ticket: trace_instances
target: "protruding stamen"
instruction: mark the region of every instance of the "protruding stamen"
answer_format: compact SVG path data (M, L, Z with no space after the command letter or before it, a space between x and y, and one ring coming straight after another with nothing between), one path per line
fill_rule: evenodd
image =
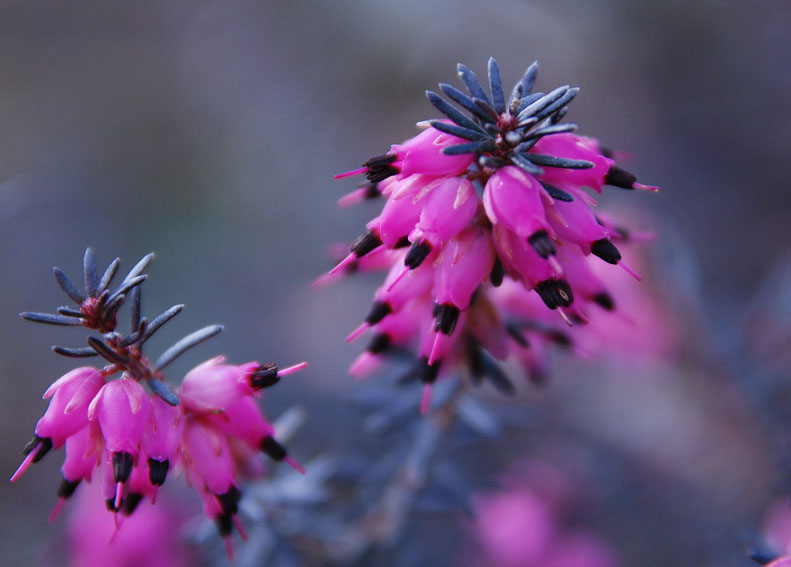
M25 458L16 471L10 479L10 483L15 483L29 467L33 464L36 453L30 452Z
M115 497L114 504L114 510L120 510L121 505L123 498L123 494L124 484L122 481L118 481L116 485Z
M291 457L287 455L284 457L283 461L290 465L294 469L302 475L307 474L303 466Z
M283 377L297 372L302 370L308 366L308 362L301 362L286 368L278 370L278 376Z
M366 255L375 249L383 243L379 235L369 229L368 229L353 242L350 247L350 251L358 258Z
M350 253L334 267L328 272L328 276L333 276L342 270L343 270L357 261L357 257L355 253ZM318 284L318 279L316 283Z
M243 541L247 541L248 537L247 533L238 517L235 514L232 518L233 522Z
M361 336L371 325L367 322L363 322L348 335L345 340L348 343L352 342Z
M617 264L623 269L630 275L638 281L642 281L642 277L636 272L633 270L622 261L621 261Z
M66 498L61 497L56 504L49 516L47 520L49 524L52 524L56 519L66 502Z
M337 180L357 175L366 173L368 169L367 167L360 167L362 168L355 169L345 172L333 175L333 179Z
M286 449L271 436L267 436L262 439L259 445L260 449L272 459L279 462L284 460L287 455Z

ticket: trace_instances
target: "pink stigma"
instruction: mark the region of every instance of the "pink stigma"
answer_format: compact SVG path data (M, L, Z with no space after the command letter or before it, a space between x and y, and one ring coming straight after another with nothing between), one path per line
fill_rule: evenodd
M229 562L233 564L234 556L234 551L230 536L224 536L224 541Z
M306 362L302 362L291 366L284 369L278 370L277 375L281 377L284 376L295 373L307 367L308 363Z
M290 456L285 456L284 461L301 474L306 474L306 472L302 465L300 464Z
M25 458L16 471L10 479L10 483L15 483L18 479L31 465L36 454L36 448L29 453Z
M368 322L364 322L361 324L346 337L345 342L349 343L353 341L363 334L370 326Z
M234 515L233 520L234 524L238 531L242 540L247 542L248 538L247 532L244 529L243 525L239 519L238 516Z
M618 264L624 270L638 281L642 281L642 277L633 270L626 265L625 265L623 261L619 261Z
M431 384L424 384L420 407L420 414L426 414L430 406L431 394Z
M366 166L361 168L352 170L334 175L333 179L337 180L356 175L363 174L369 170Z
M118 482L116 487L116 491L114 505L114 509L119 509L122 499L123 491L124 485L123 487L123 482Z
M47 523L52 524L58 516L66 501L64 498L59 498L59 499L48 518Z
M634 182L632 186L636 189L645 190L653 192L657 192L661 189L660 188L656 186L651 186L638 183Z
M333 268L329 271L329 275L333 275L337 273L353 262L358 258L354 253L350 253L340 262Z
M438 355L438 349L439 345L442 335L441 333L437 332L435 338L430 355L428 361L429 366L433 365Z

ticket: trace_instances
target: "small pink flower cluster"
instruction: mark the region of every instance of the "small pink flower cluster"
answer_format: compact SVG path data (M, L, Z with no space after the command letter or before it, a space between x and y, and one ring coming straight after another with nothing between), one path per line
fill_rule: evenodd
M474 498L475 519L472 527L477 543L477 550L463 561L462 565L495 565L502 567L614 567L620 564L614 551L596 534L591 531L567 525L566 501L571 494L566 477L553 466L543 462L530 462L520 473L520 480L510 482L508 487L500 491L480 494Z
M637 183L634 176L615 165L613 158L596 140L570 133L577 125L558 123L578 89L561 87L547 94L531 92L537 65L532 64L506 104L496 62L489 60L490 94L466 66L459 65L459 73L470 95L444 83L439 87L448 97L470 113L469 117L429 90L429 99L448 119L430 121L419 135L366 162L362 168L335 177L365 173L370 183L341 199L342 205L381 195L387 199L381 214L368 223L366 232L352 244L350 253L321 282L358 269L390 269L384 283L375 293L374 303L363 324L349 336L349 341L371 328L376 336L350 369L354 376L365 376L378 367L388 349L410 347L412 338L419 335L417 376L425 383L423 409L427 408L429 387L446 368L462 362L477 376L498 373L490 356L501 360L513 352L534 375L545 343L559 339L555 330L548 331L546 314L552 309L569 325L588 322L599 309L614 311L616 303L604 281L594 273L591 262L601 261L619 266L639 279L624 263L615 242L627 241L628 233L595 211L596 202L586 188L600 194L604 185L657 190Z
M35 427L34 437L25 450L26 457L11 479L13 483L33 464L42 459L51 450L65 446L65 459L61 468L63 480L58 491L59 500L50 520L83 481L90 483L97 474L108 510L130 516L145 498L155 503L158 488L163 485L170 471L183 471L202 499L206 515L215 520L226 542L236 521L242 476L255 476L262 471L257 455L262 452L277 461L285 461L303 472L274 438L274 430L256 403L262 389L276 384L281 378L305 367L305 362L280 370L275 364L251 362L237 366L224 364L224 357L215 357L187 372L176 393L165 384L162 368L183 352L220 331L221 326L211 326L191 334L171 347L152 365L142 353L143 343L162 325L180 311L182 306L175 306L150 322L140 316L139 285L146 277L133 275L122 283L119 294L106 292L112 273L105 284L97 285L90 248L86 253L86 297L56 268L56 278L80 309L59 308L59 315L23 313L23 318L44 323L95 328L105 331L101 338L89 337L89 349L53 348L57 353L72 357L103 356L110 364L102 368L85 366L74 369L55 381L44 394L50 405ZM117 306L107 307L115 294L123 302L131 294L133 333L124 338L115 330Z

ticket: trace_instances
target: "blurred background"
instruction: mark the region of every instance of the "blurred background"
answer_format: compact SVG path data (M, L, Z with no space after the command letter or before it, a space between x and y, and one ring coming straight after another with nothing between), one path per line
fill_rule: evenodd
M171 366L172 380L207 357L224 352L234 362L272 360L284 365L308 359L310 368L268 392L264 407L274 418L294 403L305 407L309 421L289 445L294 456L304 459L328 449L340 454L376 439L360 439L360 414L349 411L349 397L359 387L345 372L360 347L342 341L367 311L378 278L362 278L317 291L309 283L331 266L327 246L356 237L377 208L337 209L335 201L355 185L331 178L414 134L414 122L437 115L422 94L441 80L458 84L454 65L460 60L484 76L488 56L496 56L506 83L513 84L532 60L540 60L539 91L569 83L583 88L568 113L581 132L634 156L626 165L641 181L663 187L659 195L610 191L610 200L632 211L635 228L648 225L660 236L650 247L656 264L647 277L680 334L671 356L584 363L559 360L552 380L542 391L521 383L517 399L505 401L487 389L482 395L504 411L534 416L528 428L490 440L482 453L464 462L482 486L541 446L573 464L585 453L594 487L583 508L586 525L600 532L627 565L749 565L745 550L758 540L758 525L765 506L789 487L791 397L786 386L791 313L791 194L786 176L791 118L791 5L787 2L581 0L531 1L259 1L255 2L53 3L3 2L0 6L0 359L0 470L10 477L45 405L39 398L50 382L74 366L50 352L49 345L82 346L78 331L26 323L16 316L21 310L50 311L65 301L50 273L53 265L78 279L84 246L91 245L103 265L119 255L127 269L149 250L157 252L144 298L144 314L153 315L175 303L186 303L186 310L151 342L155 354L192 329L220 321L226 332ZM57 455L35 466L16 486L0 483L0 565L40 565L62 539L63 526L45 523L59 480ZM446 537L421 536L450 565L458 555L454 538L470 529L462 519L434 527Z

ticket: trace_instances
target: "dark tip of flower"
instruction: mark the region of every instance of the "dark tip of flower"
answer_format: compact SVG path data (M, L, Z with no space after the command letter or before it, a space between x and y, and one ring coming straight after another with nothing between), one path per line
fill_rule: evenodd
M43 439L34 434L30 441L27 443L23 449L23 456L29 455L39 444Z
M387 301L375 301L372 306L369 312L365 318L365 322L371 325L377 324L389 314L392 313L392 307Z
M635 189L634 184L637 179L635 175L615 165L612 165L605 176L604 180L605 184L626 189Z
M393 248L395 249L399 249L408 247L412 244L411 243L409 239L408 236L403 236L396 242Z
M600 151L601 155L609 159L614 159L615 152L610 148L604 147L600 147Z
M621 254L617 248L609 239L604 238L593 242L591 245L591 253L592 253L606 262L612 264L617 264L622 258Z
M389 349L391 342L390 337L385 333L377 333L372 339L366 348L367 351L373 354L377 354L385 352Z
M33 463L37 463L51 450L53 446L53 441L49 438L37 438L38 442L31 447L31 443L33 443L33 440L26 446L25 451L25 455L29 454L35 447L36 452L32 460Z
M448 336L452 334L455 329L460 313L460 309L452 304L441 304L437 310L435 324L435 331L440 332Z
M223 537L229 536L233 530L233 525L232 516L227 514L219 514L215 519L215 521L219 534Z
M615 308L615 304L613 298L607 291L603 291L593 296L592 301L607 311L613 311Z
M124 515L129 516L134 512L141 501L143 500L144 496L143 494L135 492L129 492L123 502L122 508L122 512Z
M375 199L381 196L381 193L378 186L378 182L371 182L365 185L365 191L363 195L363 199L370 200Z
M392 165L398 157L394 154L382 154L371 158L365 161L362 166L366 168L365 176L371 183L377 183L401 172L396 166Z
M369 229L355 240L350 246L350 250L357 258L364 256L372 251L382 244L381 238L375 233Z
M563 332L554 330L546 333L547 339L559 346L566 347L570 347L572 344L572 340L570 336Z
M411 269L418 268L430 253L432 249L430 244L426 241L421 239L412 243L410 248L405 257L404 264Z
M556 253L556 249L549 236L546 230L539 230L528 238L528 242L542 258L547 259L550 255L554 255Z
M250 375L249 379L251 387L256 390L273 386L279 382L278 369L277 365L273 363L266 363L259 366L257 370Z
M231 516L235 515L238 511L238 504L241 498L241 491L236 486L232 485L226 493L217 495L216 496L219 502L224 515Z
M470 370L479 383L485 376L500 393L510 396L514 395L516 391L514 385L497 363L491 356L478 346L473 346L470 350Z
M115 497L111 498L105 499L105 506L107 511L112 512L118 512L123 504L123 498L118 508L115 507Z
M566 307L570 306L573 301L573 294L569 285L564 279L550 279L538 283L534 288L544 302L550 309L554 309L559 306Z
M272 459L279 462L284 460L287 455L286 449L271 436L264 437L259 445L260 450Z
M779 557L778 555L769 553L765 551L759 550L750 550L749 555L750 559L757 563L761 565L766 565L770 563Z
M57 496L63 499L67 499L71 497L80 483L80 480L74 481L70 481L64 477L57 491Z
M489 279L491 283L494 287L499 287L503 282L505 273L505 269L503 264L499 258L497 257L492 268Z
M113 475L115 483L122 482L126 482L131 474L133 466L134 460L133 456L126 452L116 452L112 454Z
M431 384L435 382L439 373L441 361L437 360L433 364L429 364L427 358L421 357L417 363L417 367L418 375L422 383L427 384Z
M167 459L160 461L152 458L148 458L149 474L149 479L152 485L157 486L163 485L166 479L169 468L169 460Z

